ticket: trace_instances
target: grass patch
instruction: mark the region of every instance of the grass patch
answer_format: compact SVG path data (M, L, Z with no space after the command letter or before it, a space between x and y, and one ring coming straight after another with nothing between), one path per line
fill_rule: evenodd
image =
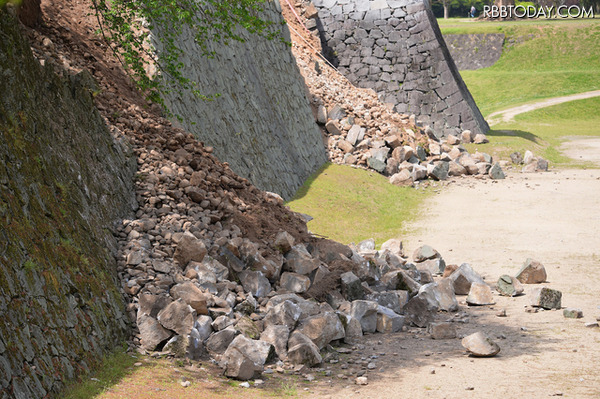
M62 397L66 399L87 399L95 397L101 394L111 387L118 383L124 378L133 372L133 366L139 359L126 352L125 348L120 348L106 357L102 364L98 367L97 371L81 377L79 382L73 383L67 387Z
M495 111L541 99L600 89L600 21L591 19L561 20L482 21L466 23L464 19L452 19L447 21L437 20L443 33L504 33L506 37L502 55L498 62L491 67L472 71L461 71L461 75L484 116Z
M341 165L327 164L307 180L288 204L292 210L308 214L314 218L307 226L313 232L343 243L357 242L373 237L378 245L391 238L399 237L404 231L404 223L415 218L420 203L431 190L417 190L411 187L399 187L389 184L387 178L377 173Z
M553 166L568 167L594 167L589 163L578 162L565 156L558 150L567 137L580 136L600 136L600 115L597 111L600 107L600 97L569 102L517 115L514 122L498 124L488 134L491 143L480 145L466 145L470 152L477 150L489 153L494 156L506 159L512 152L529 150L549 160Z

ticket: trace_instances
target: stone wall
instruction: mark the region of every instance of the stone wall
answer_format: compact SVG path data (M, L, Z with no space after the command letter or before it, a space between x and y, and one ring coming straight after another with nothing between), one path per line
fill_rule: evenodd
M475 133L486 133L489 128L459 74L442 37L428 0L314 0L313 4L317 7L319 16L318 25L326 57L356 86L375 89L382 101L395 104L395 109L401 113L415 114L422 123L431 126L437 134L444 136L459 133L463 130L470 130Z
M74 378L98 362L107 351L122 343L128 335L128 320L117 280L114 253L116 247L111 222L134 208L133 183L135 164L125 155L122 145L114 140L93 105L92 92L96 90L89 74L61 77L50 66L43 67L33 58L28 43L22 38L14 18L5 10L0 9L0 355L0 398L37 398L56 397L66 380Z
M451 55L456 65L459 70L474 70L489 67L496 63L502 54L505 34L446 34L444 38Z
M258 188L275 192L289 199L310 174L318 169L326 160L326 153L322 138L309 105L305 85L289 46L278 39L270 40L242 32L245 43L230 41L228 45L213 42L209 47L216 52L213 58L204 57L188 31L181 36L178 44L185 51L181 60L185 66L185 76L199 83L199 89L204 94L220 94L214 101L201 101L189 93L173 93L167 100L173 112L184 118L183 127L211 146L219 159L227 162L236 173L250 179ZM291 41L287 27L282 25L283 19L278 1L269 0L265 4L263 19L275 22L275 26L283 28L283 36L287 43Z

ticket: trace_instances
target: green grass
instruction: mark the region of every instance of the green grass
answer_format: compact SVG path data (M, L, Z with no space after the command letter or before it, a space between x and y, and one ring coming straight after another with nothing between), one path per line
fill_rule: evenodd
M118 383L133 371L133 365L139 360L126 352L124 348L119 348L105 358L101 366L97 368L97 372L82 376L79 382L74 382L67 387L61 397L67 399L87 399L95 397L99 395L112 386Z
M307 226L313 232L343 243L357 242L373 237L378 245L391 238L397 238L404 232L403 228L406 221L411 220L416 216L419 203L426 197L430 190L417 190L411 187L400 187L389 184L386 177L376 173L341 165L328 164L309 178L299 190L294 199L288 203L292 210L308 214L314 218Z
M578 136L600 136L600 97L588 99L573 101L517 115L514 122L500 124L487 134L491 143L477 146L471 145L467 146L470 151L477 149L505 159L513 152L529 150L549 160L553 166L566 167L592 167L590 164L577 162L561 154L559 148L567 137Z
M461 74L484 116L495 111L541 99L600 89L600 21L587 19L573 20L550 20L491 22L475 22L467 23L460 19L454 19L448 21L438 20L443 33L504 33L506 37L503 54L499 61L491 67L472 71L462 71Z

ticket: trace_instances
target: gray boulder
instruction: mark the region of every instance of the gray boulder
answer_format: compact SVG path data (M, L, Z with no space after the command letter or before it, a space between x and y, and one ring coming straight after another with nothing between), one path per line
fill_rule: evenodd
M282 288L289 292L296 293L303 293L307 291L310 287L311 282L309 277L301 274L288 272L282 273L279 284L280 283L281 288Z
M263 273L259 271L244 270L238 273L238 277L245 291L251 293L254 297L261 298L266 296L270 292L272 288L269 280L265 277Z
M360 299L364 299L364 292L363 287L361 284L361 280L353 273L349 271L349 272L344 273L340 276L341 280L341 289L344 296L348 301L352 301Z
M534 290L531 294L531 305L536 307L540 307L546 309L560 309L561 307L562 294L560 291L552 289L545 287L541 287Z
M289 330L293 330L296 326L297 322L302 314L301 308L293 302L289 300L285 300L285 301L270 308L267 313L264 320L265 326L278 325L286 326Z
M269 343L273 346L276 353L279 359L283 360L287 360L287 347L289 335L289 329L284 325L270 325L262 332L260 336L260 340Z
M363 300L356 300L352 302L350 316L360 322L363 333L375 333L377 326L377 313L380 306L375 302Z
M441 257L438 251L437 251L432 247L428 245L424 245L419 247L415 250L413 254L413 258L415 262L422 262L431 259L439 258Z
M449 163L445 161L440 161L428 172L429 176L439 181L446 180L448 176L449 172Z
M212 357L218 357L226 351L230 344L238 333L233 327L229 327L225 329L212 334L205 342L205 347L210 353Z
M267 342L248 338L243 335L238 335L232 341L223 355L220 364L224 369L229 359L229 355L236 351L240 352L250 359L258 369L261 369L264 364L274 358L275 352L273 345Z
M457 333L455 324L450 322L441 322L435 323L436 322L428 324L427 331L429 333L431 338L436 340L443 339L453 339L457 337Z
M297 244L291 248L291 249L285 256L285 261L282 270L303 275L308 275L320 266L319 260L314 259L303 244Z
M157 320L150 316L146 315L143 315L137 318L137 325L140 332L140 343L142 348L149 351L153 351L162 343L170 338L173 334L173 332L168 330L161 325Z
M175 299L180 299L184 302L189 305L195 310L197 314L206 315L208 314L208 302L210 294L204 294L192 281L186 281L172 287L170 291L171 296Z
M294 364L303 364L311 367L321 363L322 362L322 358L319 352L319 349L310 338L299 332L296 331L292 333L288 342L288 361Z
M431 299L431 295L425 291L424 293L420 293L409 300L407 304L404 308L404 313L408 322L410 322L416 326L424 328L434 320L436 314L439 309Z
M405 320L404 316L399 315L391 309L382 306L378 306L377 315L376 331L383 333L394 333L402 330Z
M480 275L473 270L469 264L464 263L456 270L449 276L453 284L455 293L457 295L468 295L472 283L484 283L484 282Z
M188 335L192 330L196 317L196 313L193 308L182 300L178 299L168 305L157 314L157 319L163 327L176 332L179 335Z
M516 296L521 295L524 291L523 287L517 278L507 275L502 275L499 279L497 283L497 290L501 295L506 296L512 297Z
M290 251L294 245L295 241L294 237L286 231L281 231L276 235L274 244L277 249L284 254Z
M419 289L421 285L408 275L407 271L401 270L397 270L390 272L386 273L381 279L381 283L389 290L402 290L407 291L411 294L415 294Z
M328 344L332 341L342 339L345 337L345 330L340 320L336 314L332 312L325 312L323 314L312 316L301 321L300 325L295 329L311 339L319 349L323 349Z
M497 161L490 169L488 173L490 177L491 178L495 180L501 179L505 179L505 175L499 163Z

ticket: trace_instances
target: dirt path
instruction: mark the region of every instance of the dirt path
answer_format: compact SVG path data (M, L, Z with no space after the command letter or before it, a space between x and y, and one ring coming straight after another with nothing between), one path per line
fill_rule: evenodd
M467 312L466 323L457 323L460 337L482 329L495 339L503 350L497 357L485 359L467 357L458 339L435 341L418 329L390 336L376 334L367 338L364 348L358 348L363 357L378 356L378 373L369 373L369 385L362 387L353 384L350 378L345 385L318 390L318 394L327 397L396 398L409 396L415 398L539 398L551 396L578 398L600 398L600 328L587 328L583 324L594 321L600 314L600 285L596 282L600 263L600 234L600 170L566 170L537 174L510 174L506 180L500 182L469 180L459 180L426 203L424 216L413 227L414 234L403 238L408 255L425 242L440 251L447 263L469 263L493 286L501 274L515 274L525 259L531 257L543 263L548 271L548 286L563 292L563 306L583 309L584 319L565 319L561 311L524 312L534 285L525 286L525 295L513 299L495 295L496 305L490 307L468 308L460 296L461 310ZM495 315L501 309L506 309L507 317L501 318Z
M486 118L490 126L503 122L511 122L515 116L519 114L571 101L585 99L600 96L600 90L592 91L565 96L552 98L529 104L527 104L492 113Z

